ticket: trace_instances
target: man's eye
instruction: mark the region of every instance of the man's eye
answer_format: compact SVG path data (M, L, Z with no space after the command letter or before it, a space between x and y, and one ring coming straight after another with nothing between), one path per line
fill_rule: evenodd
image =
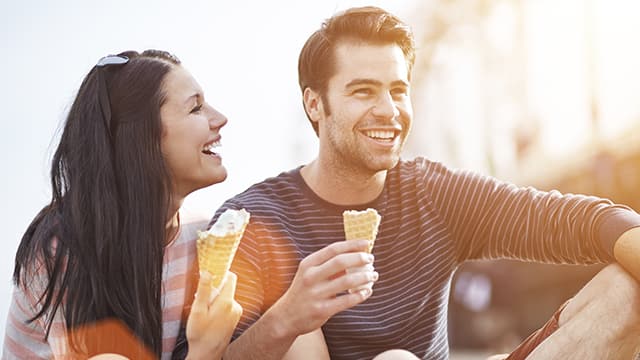
M191 113L196 113L200 111L201 111L202 107L202 104L200 104L196 106L191 110Z
M407 95L408 91L406 89L402 88L397 88L399 89L393 89L391 93L394 96L402 96Z
M368 88L362 88L354 90L354 94L364 95L368 95L372 94L372 90Z

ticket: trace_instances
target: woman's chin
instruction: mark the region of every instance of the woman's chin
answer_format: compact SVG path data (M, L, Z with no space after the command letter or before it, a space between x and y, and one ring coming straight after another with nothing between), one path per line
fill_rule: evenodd
M209 186L212 185L220 183L225 181L228 175L226 170L223 166L221 168L217 170L214 176L212 176Z

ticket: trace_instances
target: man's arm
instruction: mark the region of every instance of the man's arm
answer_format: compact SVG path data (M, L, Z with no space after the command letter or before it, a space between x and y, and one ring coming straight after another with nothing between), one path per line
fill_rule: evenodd
M325 339L321 329L317 329L309 333L298 336L283 359L284 360L311 359L330 359L329 353Z
M299 336L317 330L332 316L365 300L372 294L368 289L362 291L336 296L354 288L377 280L377 273L373 271L346 273L347 268L364 266L373 262L373 257L365 252L368 245L367 240L336 242L310 255L301 261L295 276L288 290L269 310L238 338L228 346L224 359L282 359ZM315 345L302 340L300 346L318 346L316 341ZM307 353L305 359L311 355Z
M288 333L282 327L277 315L271 311L267 311L258 321L251 326L238 338L228 346L223 359L281 359L295 340L296 336L292 333Z
M614 256L617 262L637 280L640 281L640 227L634 227L622 233L614 245Z
M299 359L328 360L330 359L324 337L320 329L295 337L282 333L271 332L274 329L280 328L280 322L274 318L272 313L267 312L260 320L253 325L235 341L228 346L224 359L275 359L290 360Z

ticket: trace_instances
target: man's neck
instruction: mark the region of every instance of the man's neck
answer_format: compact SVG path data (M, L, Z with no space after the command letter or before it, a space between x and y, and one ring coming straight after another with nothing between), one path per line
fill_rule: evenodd
M383 189L386 177L387 171L380 171L376 173L366 174L356 171L350 171L328 166L323 166L317 159L312 162L301 169L301 175L306 183L318 196L324 200L337 205L353 205L364 204L373 201L379 196Z

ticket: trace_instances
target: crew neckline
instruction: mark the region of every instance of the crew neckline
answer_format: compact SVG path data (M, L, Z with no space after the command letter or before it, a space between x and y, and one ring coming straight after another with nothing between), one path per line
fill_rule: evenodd
M304 165L301 165L292 171L293 180L297 183L304 194L311 200L318 205L324 208L335 211L342 212L346 210L355 210L360 211L369 208L375 208L380 212L384 207L387 197L387 182L389 178L389 174L392 170L391 168L387 173L382 191L376 198L369 202L357 204L339 205L328 201L320 197L305 181L301 174L301 170Z

